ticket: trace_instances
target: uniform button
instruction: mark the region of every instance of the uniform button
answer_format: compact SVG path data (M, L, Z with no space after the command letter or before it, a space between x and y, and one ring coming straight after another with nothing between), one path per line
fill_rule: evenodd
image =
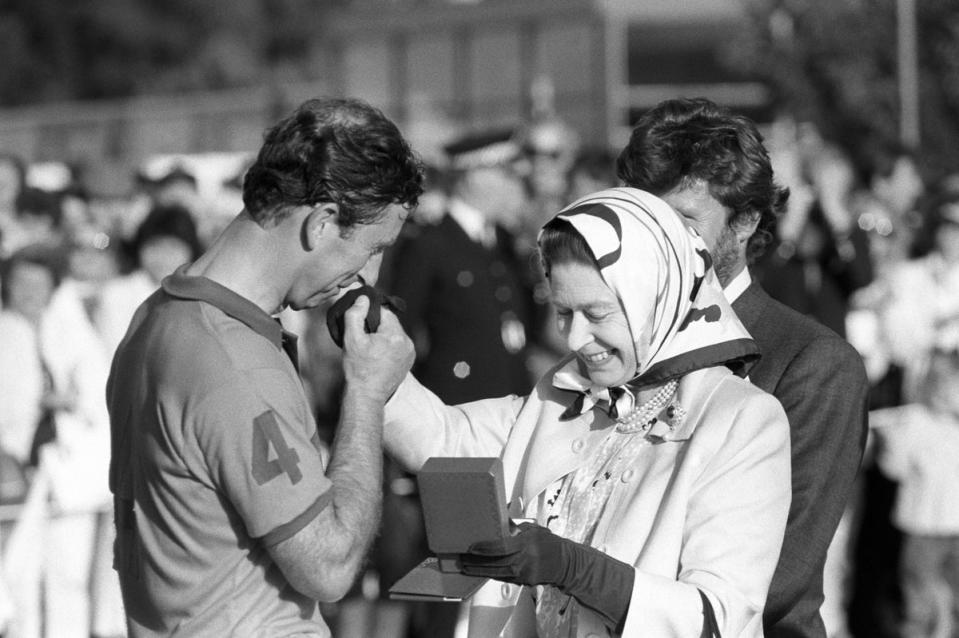
M497 300L504 303L510 300L512 296L512 290L507 286L499 286L495 292L495 296Z
M572 441L571 448L574 453L578 453L582 451L585 445L585 441L581 438Z
M463 270L458 273L456 279L458 285L462 287L470 287L474 282L474 277L473 273L467 270Z
M504 599L509 599L511 592L511 588L510 584L505 583L501 585L501 594Z
M621 479L623 483L627 483L633 478L634 474L634 470L629 469L622 473Z
M464 361L459 361L454 365L453 370L454 376L460 379L464 379L470 375L471 369L468 363Z

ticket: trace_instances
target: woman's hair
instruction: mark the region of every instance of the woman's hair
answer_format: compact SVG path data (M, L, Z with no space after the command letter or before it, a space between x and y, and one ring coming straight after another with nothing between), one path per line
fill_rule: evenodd
M180 240L189 246L193 260L200 256L203 248L199 239L196 224L191 213L183 206L172 204L154 206L139 226L132 242L132 256L135 260L141 248L149 241L158 237L172 237Z
M20 265L31 265L41 267L50 273L55 288L59 286L64 275L66 267L61 248L56 245L44 243L27 244L16 251L0 263L0 301L5 305L9 304L10 282L14 272Z
M577 263L594 267L599 271L599 266L592 252L584 239L567 220L556 217L547 223L543 228L538 242L541 262L545 275L549 277L552 264L560 263Z

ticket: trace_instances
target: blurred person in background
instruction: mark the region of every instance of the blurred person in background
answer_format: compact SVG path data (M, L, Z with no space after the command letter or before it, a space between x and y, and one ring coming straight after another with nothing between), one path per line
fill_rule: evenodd
M770 296L798 311L819 321L841 336L845 336L849 300L855 291L869 284L873 277L872 260L866 234L857 223L851 201L855 186L854 167L844 152L835 145L822 141L805 150L801 156L802 176L807 182L810 193L801 206L788 208L787 216L780 220L774 242L755 265L757 279Z
M198 182L196 176L185 167L180 164L174 164L155 179L149 182L148 192L154 206L180 206L196 214L198 206L199 194Z
M176 204L156 205L141 223L129 245L131 260L135 266L131 272L106 283L101 290L95 320L96 327L103 340L107 353L111 356L125 334L137 307L159 287L161 281L182 265L193 262L202 252L195 221L191 213L185 208Z
M845 338L851 298L873 280L873 265L868 236L859 224L853 200L858 189L854 165L842 149L821 137L812 124L800 128L802 132L796 146L799 150L799 183L791 185L790 192L805 192L779 221L775 241L755 265L757 279L770 296L799 312L818 321ZM861 485L857 479L827 553L823 577L824 601L820 611L829 638L848 638L847 606L852 584L853 531L859 514Z
M947 324L938 326L935 342L923 357L926 361L916 393L908 404L870 412L870 425L878 438L878 465L898 486L894 510L894 522L904 535L900 564L900 576L903 599L903 616L898 635L904 638L959 638L959 489L959 399L959 320L954 318ZM959 244L959 229L951 239Z
M65 237L62 225L63 215L59 194L39 189L26 187L18 199L18 219L20 228L22 245L29 245L43 243L55 244L63 241Z
M882 319L901 265L912 257L923 202L928 198L926 187L918 171L916 154L896 140L875 136L856 153L859 188L853 194L851 205L859 227L865 231L873 263L874 281L852 294L847 320L847 338L862 355L870 383L869 410L902 405L904 369L894 356ZM902 534L892 523L892 513L897 487L878 467L875 454L876 437L870 431L857 491L859 500L852 530L854 547L851 592L848 608L848 624L853 635L881 638L899 637L901 591L899 569Z
M521 180L512 167L519 154L511 129L467 135L445 147L450 160L450 187L445 214L438 224L414 227L397 247L391 265L390 290L405 301L407 308L400 318L417 347L417 360L413 371L425 385L450 402L462 402L477 396L528 390L532 380L526 364L531 299L514 246L514 233L518 226L526 201Z
M861 182L867 187L869 193L891 218L897 230L895 244L889 248L894 251L891 256L908 257L916 233L922 223L922 216L918 208L926 189L918 164L916 151L891 138L874 136L858 150L856 160Z
M931 351L941 327L959 319L959 193L946 193L931 204L923 226L916 237L916 258L900 262L888 271L887 297L879 312L882 331L892 361L904 369L903 400L910 401L919 394L928 361L925 355Z
M527 363L532 314L532 294L526 278L527 270L515 251L516 236L527 202L521 177L514 168L521 152L514 129L469 133L447 145L449 191L444 216L437 222L408 227L390 262L389 290L406 302L406 310L399 317L416 345L417 358L412 370L420 381L448 403L460 403L491 396L528 392L533 382ZM377 547L383 579L388 586L429 555L414 479L390 461L385 472L389 476L384 507L384 532ZM458 613L457 605L421 603L410 606L412 613L409 637L436 638L453 635Z
M566 353L566 347L557 331L555 313L548 301L548 286L537 255L536 237L543 223L569 202L571 173L581 147L580 136L570 125L555 113L553 84L547 77L541 77L534 80L531 93L533 113L529 121L520 128L518 139L523 153L516 163L517 172L524 176L528 199L517 234L517 244L520 257L526 267L526 276L533 290L534 311L529 350L529 365L534 379L542 376Z
M584 146L578 150L566 176L566 202L572 202L588 194L616 186L618 182L618 178L616 174L616 158L614 153L605 147L593 146Z
M521 151L514 164L516 173L522 177L526 189L527 201L516 230L518 245L521 253L535 263L536 247L536 237L540 227L559 209L569 202L569 173L580 147L580 139L575 130L553 112L551 89L547 87L546 95L534 96L534 112L531 118L517 130L516 139ZM543 88L542 83L534 83L534 92ZM542 273L534 273L538 278L542 278Z
M761 349L762 357L749 374L750 381L779 398L788 416L791 436L792 500L784 543L763 614L764 634L770 638L825 638L826 633L820 610L823 600L823 573L827 552L851 491L865 444L867 381L860 355L834 331L772 299L751 275L750 264L766 249L787 203L788 191L775 182L769 155L754 121L701 98L665 100L639 118L618 160L618 175L625 184L654 193L671 205L678 215L704 238L727 299Z
M103 395L107 374L106 357L82 313L65 322L50 310L63 273L63 256L57 246L29 245L14 253L2 265L4 309L1 316L5 327L0 331L3 377L17 381L18 391L2 392L6 413L19 401L18 419L0 424L3 446L35 469L33 488L48 492L40 497L49 506L32 541L43 548L37 569L41 590L23 574L7 574L18 581L11 589L18 595L16 622L29 627L41 623L47 636L89 636L92 630L90 590L98 513L109 502L106 481L109 454L108 421ZM39 621L31 616L43 614Z
M539 228L554 212L568 203L569 187L568 177L580 148L580 137L567 123L552 112L534 116L528 124L521 129L519 139L523 153L523 165L531 201L525 230L531 235L531 240L535 245L535 235Z
M25 178L25 165L22 159L15 155L8 153L0 153L0 258L4 258L24 243L21 237L21 231L19 221L19 199L26 187Z

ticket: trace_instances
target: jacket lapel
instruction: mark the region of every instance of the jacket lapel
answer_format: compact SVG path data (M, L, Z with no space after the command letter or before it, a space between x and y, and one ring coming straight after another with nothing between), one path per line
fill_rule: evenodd
M766 293L754 279L747 288L731 305L733 309L746 329L751 332L760 321L765 302Z

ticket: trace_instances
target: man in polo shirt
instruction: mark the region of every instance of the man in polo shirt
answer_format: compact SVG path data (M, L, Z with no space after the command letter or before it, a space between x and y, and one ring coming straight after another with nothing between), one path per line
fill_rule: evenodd
M391 244L422 189L421 167L392 121L359 100L309 100L270 130L244 182L244 208L203 256L175 273L139 308L116 354L107 390L112 432L111 488L114 494L117 531L115 555L131 636L329 636L316 602L340 599L350 588L376 529L380 510L382 406L412 365L413 347L394 315L384 309L377 332L363 330L369 300L361 295L345 316L343 413L329 459L321 453L315 424L296 370L295 340L272 316L284 307L308 308L330 300L362 279L374 283L384 248Z

